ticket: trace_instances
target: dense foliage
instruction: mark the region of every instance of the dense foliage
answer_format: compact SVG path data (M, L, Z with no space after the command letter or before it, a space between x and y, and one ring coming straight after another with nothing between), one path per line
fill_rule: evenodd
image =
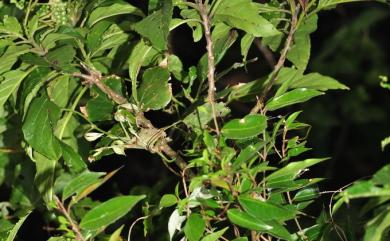
M327 157L310 156L306 140L311 125L299 121L302 111L295 109L297 105L325 94L329 90L349 90L347 86L328 76L307 71L311 50L311 35L317 28L318 12L334 8L338 4L357 0L270 1L265 3L249 0L149 0L145 10L130 1L115 0L69 1L12 0L0 3L0 187L10 191L5 200L0 202L0 240L15 240L20 228L33 211L42 215L51 240L187 240L191 241L244 240L355 240L354 228L337 226L333 218L352 199L371 197L362 212L372 219L366 224L362 240L388 240L390 223L390 166L385 166L371 178L334 192L334 203L315 218L307 212L321 194L317 184L323 180L310 174L309 168L326 161ZM130 167L143 161L130 158L134 148L158 157L162 168L169 170L177 181L174 187L164 182L152 188L135 187L129 182L127 193L116 188L106 200L93 197L94 191L113 178L121 168L113 169L108 172L96 172L90 167L95 163L112 161L127 154ZM192 42L202 42L202 55L196 65L187 66L175 50L174 32L180 28L188 28L192 34ZM254 65L269 65L272 70L265 75L237 83L226 83L226 77L237 69L247 70ZM220 65L234 44L240 46L241 60L226 67ZM257 45L267 62L249 58L248 53L252 45ZM163 117L168 119L166 126L156 126L157 119ZM381 76L383 88L389 88L386 76ZM390 141L387 137L382 143L383 150Z

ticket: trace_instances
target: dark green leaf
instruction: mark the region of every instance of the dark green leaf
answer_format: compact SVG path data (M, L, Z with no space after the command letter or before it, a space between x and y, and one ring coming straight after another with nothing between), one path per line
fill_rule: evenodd
M150 109L155 110L161 109L168 105L170 101L172 96L172 92L170 84L168 83L170 75L168 70L160 67L156 67L148 69L144 72L142 80L143 80L139 88L138 93L138 97L141 104L142 108L146 110Z
M100 182L100 177L104 175L106 173L102 172L91 172L87 171L77 176L69 182L67 186L65 186L65 187L62 194L62 200L65 200L74 194L80 195L79 194L81 193L87 188L95 184Z
M102 230L109 225L125 215L140 201L146 197L145 195L140 195L138 196L122 196L113 198L97 206L88 212L83 218L80 223L80 227L85 230Z
M65 163L68 167L72 173L79 173L83 171L87 168L87 166L78 153L71 147L63 142L61 142L61 145L63 157L65 161Z
M28 111L22 128L25 140L31 145L34 149L47 157L52 160L58 160L61 154L61 147L59 142L57 138L53 135L53 130L60 115L60 111L58 107L47 98L47 96L42 96L33 100L30 106Z
M169 30L170 20L171 22L173 8L171 0L166 0L168 1L164 1L163 8L160 10L156 11L139 22L133 26L134 30L144 37L149 40L156 49L161 50L165 50L167 47L167 41Z
M257 114L255 115L248 115L241 119L235 119L230 121L224 125L221 131L222 134L229 139L243 139L252 137L256 136L265 130L267 126L267 119L266 117L262 115Z

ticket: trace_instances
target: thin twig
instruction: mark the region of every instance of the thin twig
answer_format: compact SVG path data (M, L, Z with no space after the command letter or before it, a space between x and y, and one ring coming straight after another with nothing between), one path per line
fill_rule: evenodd
M216 89L215 84L215 61L213 47L213 43L211 35L211 25L209 16L205 4L200 0L196 0L198 7L199 12L201 17L205 33L206 45L208 61L208 100L211 106L212 110L213 118L216 131L217 135L221 134L218 126L216 109L215 104L215 93Z
M299 5L298 5L292 17L291 23L290 30L286 39L285 44L278 61L274 68L274 70L269 81L261 95L258 99L256 104L252 109L250 113L253 114L258 113L263 107L265 99L266 98L269 91L270 91L276 80L280 71L284 65L287 55L287 54L291 47L293 40L294 33L296 32L297 26L297 22L299 11Z
M78 225L71 217L69 213L63 204L58 198L59 197L55 196L54 197L58 210L63 214L70 224L74 233L76 237L74 238L78 241L86 241L83 237L80 230Z

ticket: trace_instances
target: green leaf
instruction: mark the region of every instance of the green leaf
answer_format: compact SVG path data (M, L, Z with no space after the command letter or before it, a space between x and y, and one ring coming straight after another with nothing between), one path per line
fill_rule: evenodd
M271 202L272 201L262 201L247 197L239 197L239 202L246 212L257 219L264 221L276 220L281 222L286 221L292 219L296 216L297 212L292 206L285 207Z
M168 105L170 101L172 96L172 92L170 84L168 83L170 75L168 70L160 67L155 67L146 70L143 75L142 82L138 90L138 95L142 108L146 110L150 109L155 110L161 109Z
M268 21L264 18L258 14L259 6L258 4L254 3L250 0L221 0L214 14L214 21L222 21L232 27L240 29L256 37L264 37L273 36L281 33Z
M124 225L120 226L113 234L112 233L109 240L107 241L123 241L122 236L121 238L121 233L124 227Z
M242 37L240 45L241 49L241 55L243 56L243 60L244 62L246 61L249 50L255 38L253 35L249 34L245 34L244 37Z
M178 201L177 197L175 195L171 194L166 194L164 195L163 195L160 201L159 206L164 208L169 207L175 205Z
M47 61L53 65L53 66L61 69L66 68L67 68L70 63L74 60L76 53L75 49L70 45L66 45L57 48L49 52L46 56Z
M384 210L383 210L372 219L366 223L365 232L364 236L363 241L378 241L387 240L388 238L388 230L390 226L390 208L388 207Z
M239 210L240 209L229 209L227 213L228 218L232 223L244 228L246 228L250 230L258 231L262 231L271 230L272 228L273 227L264 222L255 218L247 213Z
M304 20L297 30L294 35L294 43L289 51L287 55L287 59L291 61L299 70L305 70L310 58L311 46L310 34L317 29L317 20L318 18L316 14L314 14L309 17L304 19Z
M202 236L206 226L206 224L204 220L200 214L198 214L192 213L189 217L184 227L184 231L186 238L190 241L199 241Z
M237 238L231 241L249 241L247 237L239 237L241 238Z
M24 139L33 147L33 149L39 152L47 157L52 160L58 160L61 154L61 147L58 139L54 136L53 131L57 121L60 116L60 111L58 107L45 96L41 96L41 97L34 99L30 106L23 124L22 129L24 135Z
M227 227L221 230L208 235L201 239L203 240L200 241L215 241L219 239L226 231L229 228Z
M1 57L0 74L2 74L5 72L9 71L14 65L18 59L18 57L31 51L29 50L31 49L29 45L10 45L5 52Z
M106 173L102 172L91 172L87 171L77 176L73 179L64 187L62 195L62 200L65 200L71 196L75 194L77 195L81 194L84 190L93 185L100 182L100 177L104 175Z
M322 9L326 8L333 7L338 4L354 2L366 1L364 0L320 0L318 4L318 9Z
M207 125L213 118L211 105L208 103L206 103L202 105L197 107L193 112L184 118L184 123L188 126L196 130L200 130L204 129ZM230 113L230 110L226 107L224 103L220 102L215 104L216 111L217 113L217 117L222 117Z
M266 107L266 109L272 111L288 106L295 104L304 102L311 99L312 98L323 94L325 93L316 90L304 88L297 88L299 89L295 89L277 97L272 98L271 100L267 102Z
M79 154L71 147L63 142L61 142L61 145L63 157L65 161L65 163L72 173L79 173L87 169L87 166Z
M125 196L115 197L105 202L100 204L88 212L82 219L80 223L80 227L85 230L92 230L90 231L98 230L102 230L109 225L125 215L140 201L146 197L145 195L140 195L138 196Z
M47 206L52 202L54 193L53 186L54 188L55 176L55 170L57 162L57 159L51 159L37 152L34 152L33 157L36 167L35 182L35 186L36 184L37 188L42 195L44 200L45 201Z
M235 119L230 121L224 125L221 131L221 132L226 138L231 139L243 139L257 136L259 134L265 130L267 126L267 119L266 117L262 115L257 114L255 115L248 115L241 119Z
M246 148L241 151L237 158L233 163L233 168L237 168L241 166L241 164L242 164L257 156L259 151L261 147L263 147L265 143L263 142L259 142L257 143L248 145Z
M19 220L12 229L8 235L8 237L4 240L7 241L13 241L16 237L16 235L20 228L23 224L27 218L30 214L32 212L29 212Z
M103 19L115 16L126 14L131 14L135 15L140 16L142 17L143 15L142 11L130 4L125 2L119 2L103 7L99 7L95 9L94 10L90 15L88 19L87 24L90 26L92 26Z
M6 15L3 17L3 21L4 22L0 23L0 33L10 34L12 36L10 37L14 37L22 36L23 31L22 30L21 26L17 18L13 16Z
M139 22L133 25L134 30L142 36L150 41L155 48L159 50L165 50L167 47L167 42L169 30L170 20L171 22L172 16L173 8L171 0L165 0L163 6L161 10L156 11Z
M135 101L138 102L137 89L137 77L140 70L142 66L144 66L149 65L158 54L158 53L153 47L148 45L142 40L141 39L134 47L131 53L128 61L129 63L129 75L132 82L132 96Z
M279 179L286 177L288 178L292 176L292 180L308 167L315 165L328 159L330 158L318 158L316 159L307 159L303 161L294 162L290 163L286 166L281 168L267 176L267 178L266 178L268 182L272 182Z
M389 185L390 187L390 165L383 166L380 170L375 173L372 179L373 182L380 185Z
M295 89L296 88L306 88L313 89L321 91L325 91L331 89L339 89L348 90L349 88L336 80L330 77L321 75L322 74L316 73L311 73L304 76L303 77L293 81L292 82L289 86L289 88Z
M341 196L345 197L345 200L348 202L349 199L364 198L372 197L389 196L390 194L390 187L388 186L383 187L383 188L376 186L374 182L370 180L366 181L361 181L355 182L355 184L350 187L343 192L342 191Z
M294 202L301 202L311 200L316 198L319 196L319 192L318 187L315 187L311 186L313 187L308 187L298 191L295 195L293 199Z
M15 91L23 80L24 79L35 69L33 68L30 69L26 71L16 70L14 70L10 71L0 76L3 80L0 79L0 86L1 84L0 93L0 106L3 106L8 99Z

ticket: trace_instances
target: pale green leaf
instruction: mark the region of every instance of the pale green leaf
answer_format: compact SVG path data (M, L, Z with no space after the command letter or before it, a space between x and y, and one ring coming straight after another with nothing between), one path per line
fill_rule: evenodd
M226 138L231 139L243 139L252 137L256 136L261 133L266 129L267 125L267 119L266 117L262 115L257 114L255 115L248 115L241 119L235 119L230 121L224 125L221 131L221 132Z
M221 230L208 235L201 239L203 240L200 241L215 241L219 239L226 231L229 228L227 227Z

